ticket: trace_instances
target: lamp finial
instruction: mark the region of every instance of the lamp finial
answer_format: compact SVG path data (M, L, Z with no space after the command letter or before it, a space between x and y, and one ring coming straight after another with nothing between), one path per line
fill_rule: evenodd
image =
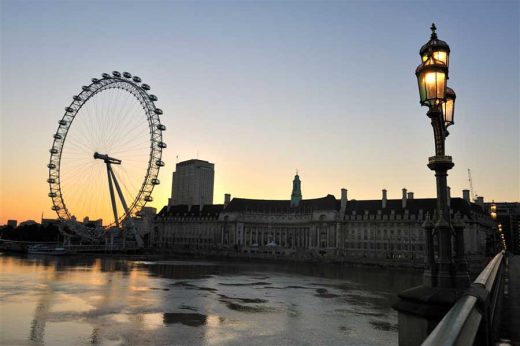
M432 32L431 37L431 39L437 39L436 29L437 29L434 23L433 22L431 27L432 28L430 28Z

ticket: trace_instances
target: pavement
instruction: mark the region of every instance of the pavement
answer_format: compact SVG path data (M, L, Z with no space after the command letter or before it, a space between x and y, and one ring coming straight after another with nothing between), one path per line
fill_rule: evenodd
M509 279L508 284L506 280L508 294L504 296L501 329L501 339L506 342L502 344L508 344L507 342L515 346L520 346L520 255L513 256L515 255L509 254L509 273L508 277Z

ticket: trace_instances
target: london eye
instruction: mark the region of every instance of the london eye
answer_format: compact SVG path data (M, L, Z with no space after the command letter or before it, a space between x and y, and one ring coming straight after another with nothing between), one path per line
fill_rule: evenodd
M101 220L105 227L120 227L137 215L147 203L152 201L152 191L160 182L158 178L159 170L165 164L162 160L162 151L166 146L162 139L162 132L167 128L159 121L163 111L154 105L158 98L150 93L150 86L142 82L140 78L127 72L112 71L112 74L103 73L101 78L93 78L90 84L83 86L78 94L73 96L72 101L65 109L65 113L58 123L50 153L48 182L50 190L48 195L52 201L52 208L60 220Z

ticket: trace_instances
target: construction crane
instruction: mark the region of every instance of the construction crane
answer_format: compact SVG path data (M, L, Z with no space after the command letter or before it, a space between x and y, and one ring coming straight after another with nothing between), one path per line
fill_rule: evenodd
M475 201L475 195L473 185L471 174L471 172L469 168L468 169L468 178L470 186L471 200L474 201Z

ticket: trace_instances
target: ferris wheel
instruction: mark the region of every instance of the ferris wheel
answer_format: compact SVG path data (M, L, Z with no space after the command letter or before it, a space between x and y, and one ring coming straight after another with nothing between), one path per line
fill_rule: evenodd
M90 85L82 86L80 93L74 96L71 104L65 108L65 112L54 135L50 154L48 183L50 188L49 196L52 200L52 209L57 213L59 220L103 220L104 225L118 227L138 214L147 203L153 201L152 194L154 187L160 183L158 176L159 171L165 164L162 160L162 151L166 146L162 139L162 132L167 129L159 120L163 112L153 104L159 99L155 95L149 94L150 86L142 82L140 78L127 72L112 71L112 75L103 72L101 79L93 78Z

